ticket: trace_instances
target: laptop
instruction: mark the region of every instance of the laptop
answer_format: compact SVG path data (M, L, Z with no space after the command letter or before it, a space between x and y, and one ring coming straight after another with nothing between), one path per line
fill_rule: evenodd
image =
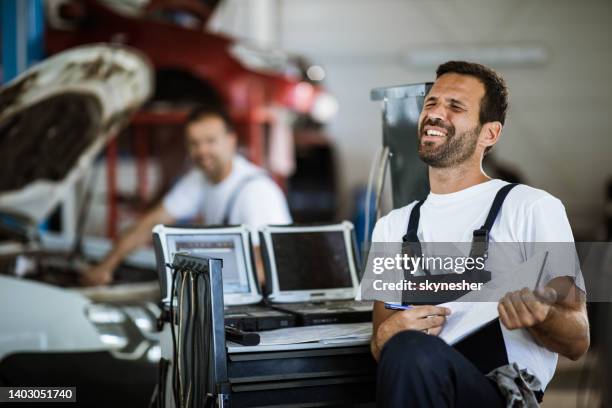
M266 292L268 303L276 309L292 313L296 316L298 325L309 325L339 323L371 322L372 302L360 302L354 300L358 287L356 242L352 223L345 221L339 224L310 226L266 226L259 232L266 273Z
M222 273L225 323L246 331L256 331L290 327L294 325L296 319L293 315L261 305L262 298L256 276L249 230L246 226L214 227L181 227L157 225L153 229L153 239L159 276L163 304L169 305L171 298L172 270L166 265L172 263L175 253L185 253L223 260Z

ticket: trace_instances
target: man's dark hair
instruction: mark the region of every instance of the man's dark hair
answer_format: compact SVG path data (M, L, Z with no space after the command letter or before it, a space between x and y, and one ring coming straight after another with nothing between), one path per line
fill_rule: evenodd
M216 117L222 120L228 133L234 132L235 128L234 124L226 110L219 106L211 104L209 105L202 104L195 107L191 110L184 124L185 128L192 123L200 120L206 117Z
M485 93L481 101L480 107L479 118L481 125L488 122L499 121L502 125L504 124L508 107L508 91L504 79L493 70L481 64L463 61L449 61L440 65L437 69L436 74L436 78L448 73L453 73L472 76L478 79L484 85Z

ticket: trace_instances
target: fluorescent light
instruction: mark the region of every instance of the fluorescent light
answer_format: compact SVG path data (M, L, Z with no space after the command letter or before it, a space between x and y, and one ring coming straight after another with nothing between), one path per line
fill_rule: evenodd
M485 65L505 66L544 65L549 59L549 52L545 47L538 45L471 45L469 46L459 46L450 48L446 47L435 47L423 49L416 49L405 52L400 55L400 60L403 65L410 67L427 67L436 66L444 62L451 60L462 60L481 63Z

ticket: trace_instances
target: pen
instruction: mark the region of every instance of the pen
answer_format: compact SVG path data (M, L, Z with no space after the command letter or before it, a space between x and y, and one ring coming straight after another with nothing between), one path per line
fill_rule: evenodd
M410 305L405 305L389 303L385 302L385 309L394 310L406 310L411 309L414 307Z
M537 290L545 267L549 251L546 251L544 257L543 262L541 266L537 280L535 286L534 290Z

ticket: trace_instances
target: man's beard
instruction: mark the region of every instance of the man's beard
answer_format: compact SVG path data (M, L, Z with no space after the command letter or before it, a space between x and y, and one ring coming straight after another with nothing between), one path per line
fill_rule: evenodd
M207 166L201 162L197 162L197 165L204 174L209 181L215 181L220 178L220 177L223 172L223 168L221 164L218 160L213 160L215 161L209 162Z
M429 119L419 125L419 131L417 140L419 156L422 161L428 165L435 168L446 168L455 166L464 162L472 156L476 149L479 134L482 128L480 124L473 128L460 134L456 134L454 126L444 124L440 119ZM443 128L447 131L446 139L443 143L439 144L432 142L421 142L422 130L425 125L430 125Z

